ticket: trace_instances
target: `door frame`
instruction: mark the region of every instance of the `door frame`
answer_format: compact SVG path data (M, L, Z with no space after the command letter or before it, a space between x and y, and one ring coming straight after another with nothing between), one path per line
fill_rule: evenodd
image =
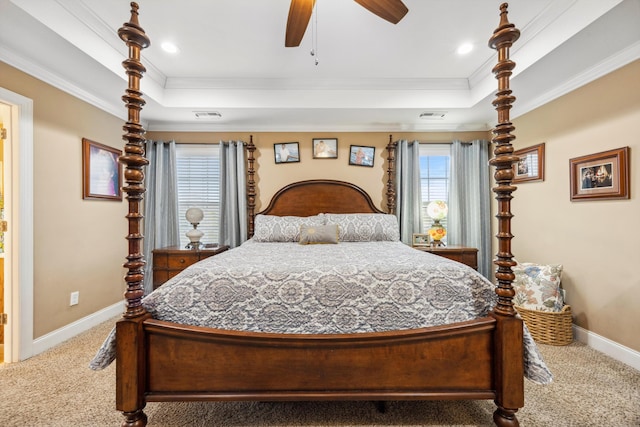
M33 303L34 265L33 261L34 235L33 223L34 219L33 200L34 175L33 164L33 100L0 87L0 100L11 106L11 133L7 139L11 145L8 154L9 158L4 160L12 179L5 181L6 204L5 213L11 230L8 243L9 252L5 257L5 272L9 273L5 278L5 308L9 321L5 331L4 362L17 362L33 356Z

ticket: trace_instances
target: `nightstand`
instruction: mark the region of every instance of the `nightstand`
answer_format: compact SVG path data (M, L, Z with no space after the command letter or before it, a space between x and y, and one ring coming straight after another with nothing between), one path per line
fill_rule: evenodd
M465 264L477 270L477 255L478 249L469 247L457 246L453 245L451 246L439 246L435 247L427 246L413 246L414 249L425 251Z
M217 247L197 249L187 249L176 246L172 247L167 247L153 250L153 288L154 290L189 266L203 259L216 255L229 249L229 246L222 245Z

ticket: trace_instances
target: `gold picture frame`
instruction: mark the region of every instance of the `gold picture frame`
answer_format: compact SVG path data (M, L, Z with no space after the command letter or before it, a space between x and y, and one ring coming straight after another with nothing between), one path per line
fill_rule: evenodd
M431 245L431 239L429 234L425 233L413 233L412 238L412 246L417 247L427 247Z

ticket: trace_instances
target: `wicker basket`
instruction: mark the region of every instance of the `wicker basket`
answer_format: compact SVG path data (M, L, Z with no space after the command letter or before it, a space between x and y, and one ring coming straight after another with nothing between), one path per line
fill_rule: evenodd
M517 306L515 307L517 311L522 317L535 341L539 343L553 345L568 345L573 341L572 318L571 309L569 305L564 305L560 312L548 312L528 309Z

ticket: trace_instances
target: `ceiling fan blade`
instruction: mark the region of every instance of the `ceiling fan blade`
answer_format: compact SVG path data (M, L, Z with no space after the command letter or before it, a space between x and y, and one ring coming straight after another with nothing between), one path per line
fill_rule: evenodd
M307 28L315 3L315 0L291 0L291 1L286 30L285 41L285 47L295 47L299 46Z
M376 15L394 24L396 24L405 16L408 11L408 9L401 0L355 0L356 2Z

